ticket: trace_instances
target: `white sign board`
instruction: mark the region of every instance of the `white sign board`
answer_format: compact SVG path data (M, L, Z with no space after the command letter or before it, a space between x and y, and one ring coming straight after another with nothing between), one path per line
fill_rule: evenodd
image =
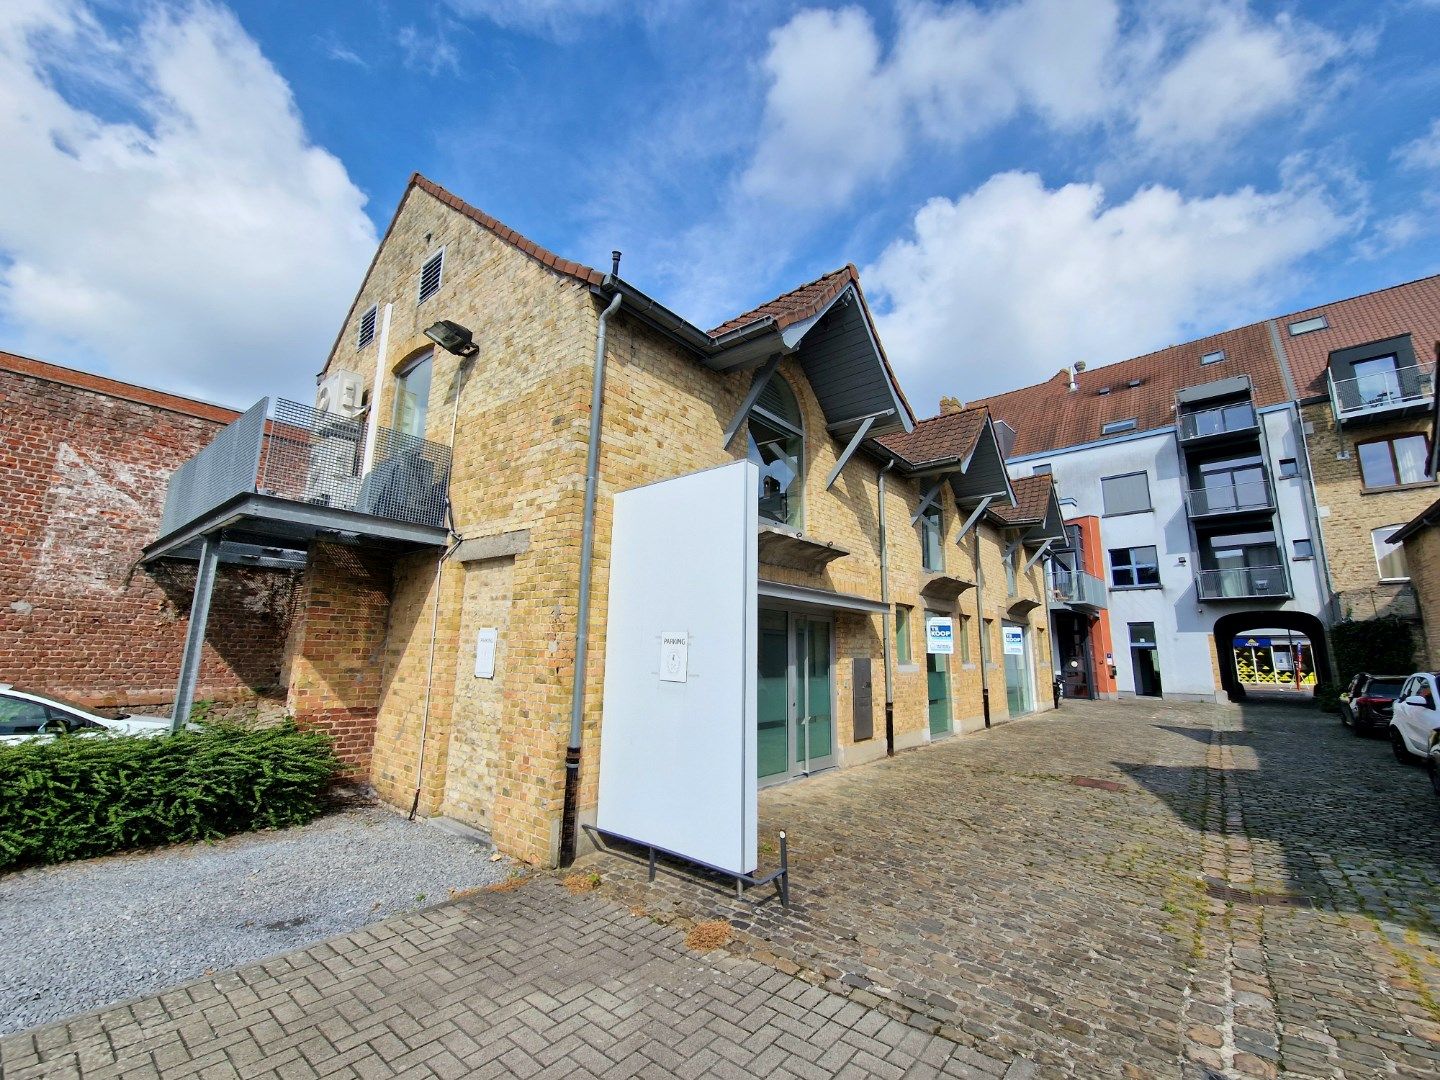
M953 621L947 617L926 617L926 650L928 654L953 654L954 650L953 629Z
M1023 656L1025 651L1023 628L1016 626L1002 626L1003 653L1009 655L1016 655Z
M495 627L478 629L476 643L475 668L475 677L490 679L494 677L495 671L495 662L498 633Z
M616 494L614 498L597 818L598 829L737 874L750 873L758 866L756 741L758 468L750 462L739 462Z
M687 681L688 671L688 634L681 632L670 632L661 634L661 645L659 677L662 681L683 683Z

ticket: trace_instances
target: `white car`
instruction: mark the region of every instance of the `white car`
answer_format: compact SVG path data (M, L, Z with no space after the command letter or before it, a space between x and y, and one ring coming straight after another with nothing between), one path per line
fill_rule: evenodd
M19 689L7 683L0 683L0 745L15 744L52 737L58 734L159 736L170 732L170 722L168 718L128 715L112 718L98 715L79 706L50 695Z
M1436 709L1440 694L1437 690L1437 672L1418 672L1408 677L1394 705L1389 730L1392 748L1397 759L1403 762L1428 758L1435 735L1440 728L1440 709Z

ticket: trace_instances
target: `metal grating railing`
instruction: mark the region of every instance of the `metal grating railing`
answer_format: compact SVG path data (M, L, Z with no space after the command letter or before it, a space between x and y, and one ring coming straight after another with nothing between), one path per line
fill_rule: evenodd
M448 447L386 428L377 429L373 468L364 472L365 422L283 399L263 399L172 474L161 526L162 537L238 495L251 492L318 506L358 512L387 519L441 528L445 525L452 454Z
M253 490L264 437L269 399L263 398L220 432L211 443L175 470L169 481L160 532L164 536L214 509L238 494Z

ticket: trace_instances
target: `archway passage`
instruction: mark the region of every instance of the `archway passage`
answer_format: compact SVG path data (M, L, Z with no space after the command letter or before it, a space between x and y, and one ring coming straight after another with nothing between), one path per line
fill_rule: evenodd
M1324 626L1317 617L1303 612L1266 610L1235 612L1222 616L1214 625L1214 644L1219 664L1222 687L1232 701L1245 700L1246 690L1237 672L1234 643L1236 637L1258 629L1278 629L1292 631L1308 640L1318 683L1333 682L1333 673Z

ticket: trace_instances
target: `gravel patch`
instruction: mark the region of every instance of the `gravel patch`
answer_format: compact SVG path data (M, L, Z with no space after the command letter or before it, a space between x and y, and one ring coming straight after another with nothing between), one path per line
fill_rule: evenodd
M493 848L377 807L344 810L295 829L237 836L212 844L188 844L147 852L23 870L0 878L0 1036L311 944L379 920L445 900L454 891L503 881L512 871L509 860L492 861Z

